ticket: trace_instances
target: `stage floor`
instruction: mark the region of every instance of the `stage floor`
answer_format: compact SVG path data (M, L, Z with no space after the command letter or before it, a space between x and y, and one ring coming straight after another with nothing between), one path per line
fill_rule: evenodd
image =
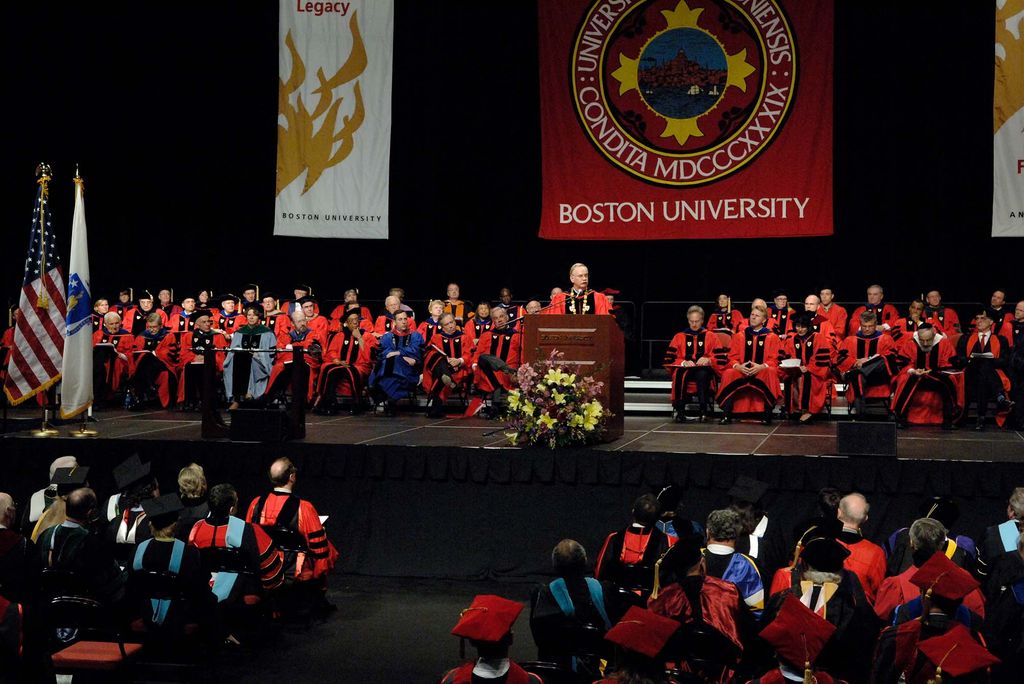
M696 453L785 456L833 456L837 453L835 421L823 421L807 425L778 421L769 426L743 421L724 426L716 422L679 424L661 417L626 415L625 434L613 442L596 446L597 450L669 453ZM501 423L475 418L430 419L416 412L389 418L380 414L357 416L341 415L330 417L307 414L305 443L486 448L510 448ZM897 431L897 452L900 459L930 459L976 461L1024 461L1024 433L989 426L981 433L967 428L949 432L930 427L915 427ZM96 421L89 423L101 439L130 439L176 441L201 441L199 414L157 410L136 412L105 410L96 412ZM9 416L21 422L39 416L39 410L19 408L9 410ZM62 437L69 436L79 428L77 423L58 426ZM20 431L5 437L18 439L31 439L31 431Z

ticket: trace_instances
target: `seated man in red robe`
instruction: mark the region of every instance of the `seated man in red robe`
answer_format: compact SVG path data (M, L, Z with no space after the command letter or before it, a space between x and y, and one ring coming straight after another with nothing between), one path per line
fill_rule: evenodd
M508 314L503 308L497 308L492 311L492 328L488 330L477 340L472 364L474 371L474 385L480 392L490 395L495 405L501 407L505 392L513 390L512 374L516 372L521 362L522 346L522 335L518 330L508 325Z
M837 348L840 340L837 336L836 331L831 319L825 313L822 307L820 298L812 294L804 298L804 312L809 313L810 317L808 326L810 331L814 333L821 333L829 340L832 347Z
M1011 321L1014 317L1013 311L1006 305L1006 290L998 289L992 293L990 300L989 315L993 322L994 329L998 331L1002 329L1004 323ZM971 329L973 332L974 326L972 323Z
M933 323L939 329L948 332L962 332L961 325L956 311L943 305L940 291L936 290L932 290L927 293L925 299L926 305L924 309L924 314L928 321Z
M1005 321L1001 329L997 332L1003 336L1012 347L1024 340L1024 301L1019 301L1015 306L1013 318Z
M178 349L175 338L163 327L163 319L159 313L155 312L146 317L146 330L135 337L128 381L131 408L139 409L155 395L162 407L166 409L172 405L177 395L177 365Z
M220 309L214 312L214 320L213 329L218 332L228 337L239 327L246 325L246 316L240 313L237 309L237 298L232 294L222 294L217 300L220 304Z
M164 313L168 321L174 315L181 312L182 307L173 302L173 291L167 287L158 291L157 300L157 307Z
M169 316L167 326L173 335L175 334L180 344L181 335L192 330L194 325L194 321L192 315L196 309L196 300L192 297L186 297L182 301L178 311Z
M259 304L262 309L262 324L277 334L279 318L282 322L289 317L281 311L276 296L270 292L263 292ZM288 326L281 325L282 330Z
M829 381L834 360L833 341L829 333L811 331L812 313L804 311L794 317L795 333L786 340L784 349L787 361L781 371L785 380L787 409L791 416L799 414L799 422L803 424L811 421L815 415L822 413L827 395L830 390ZM821 325L832 327L825 320Z
M611 312L606 298L604 294L589 289L589 271L587 265L580 263L576 263L570 268L569 277L572 287L569 292L561 292L554 294L549 305L542 313L547 314L570 314L581 315L586 314L605 315Z
M828 319L831 324L838 343L846 336L849 315L846 309L834 301L834 292L832 288L828 287L824 287L819 291L820 307L818 313Z
M923 301L916 299L909 304L907 316L897 319L887 333L892 336L898 347L901 340L919 330L923 323L928 323L934 327L938 333L944 334L944 330L940 325L933 321L928 319L924 311L925 307Z
M134 337L121 326L121 318L116 312L108 311L104 317L104 328L93 333L93 376L94 396L98 402L110 402L129 374L134 346Z
M154 306L153 296L149 291L143 290L140 294L136 305L127 307L122 315L122 325L134 335L139 335L146 329L148 316L153 313L157 313L161 319L161 327L167 327L167 316L164 311Z
M836 627L803 605L795 595L787 594L782 601L780 609L774 617L759 633L760 639L767 643L775 653L778 662L777 666L755 679L750 680L747 684L787 684L791 682L812 682L816 684L847 684L843 680L816 666L817 661L836 633Z
M736 333L741 329L744 321L742 314L737 310L732 308L731 297L727 294L723 293L718 295L716 303L717 307L708 320L708 328L712 330L727 330L731 333Z
M713 363L715 350L718 346L718 336L704 327L704 312L701 306L690 306L687 313L688 328L676 334L670 342L665 355L664 365L672 377L671 399L675 415L675 422L686 422L685 407L687 397L695 393L699 407L698 422L706 422L712 398L712 381L716 379L716 369Z
M941 424L944 429L953 429L954 423L961 413L963 404L963 376L959 373L954 373L953 362L956 352L951 343L929 323L922 323L917 331L905 337L896 352L901 365L906 364L895 378L895 387L892 402L892 410L896 417L898 426L905 427L909 424Z
M731 423L733 414L758 412L763 415L762 422L770 425L773 411L780 395L780 383L777 369L780 343L778 336L765 327L768 316L766 308L756 306L751 309L748 327L733 336L729 357L729 366L722 375L717 400L726 415L719 421L721 425Z
M363 413L367 407L364 393L369 376L373 368L373 350L379 343L374 335L360 327L361 319L359 307L348 310L343 319L341 330L333 336L328 346L320 372L315 412L324 415L334 415L338 392L351 397L350 412L354 415Z
M373 328L373 335L379 339L385 334L392 330L394 323L394 315L401 310L401 300L396 296L390 295L384 300L385 312L378 316L375 321Z
M861 314L865 312L873 312L876 316L876 326L885 333L899 317L898 311L893 305L883 302L884 290L879 284L873 284L867 288L867 303L855 309L850 317L848 334L852 335L856 333L859 327Z
M789 306L787 293L782 289L776 289L773 293L773 301L769 306L768 310L769 320L766 324L773 332L783 338L793 331L792 318L796 311Z
M229 345L227 340L223 335L212 330L213 319L211 311L201 310L193 313L190 323L192 329L181 336L179 360L180 364L180 376L177 399L183 410L190 411L198 410L202 395L203 370L205 366L206 356L205 352L209 349L226 349ZM223 371L225 352L215 352L213 358L216 368L215 375L219 376Z
M303 360L306 367L306 400L310 405L313 401L324 350L327 348L326 329L326 319L318 315L321 324L314 329L307 321L305 310L309 307L306 301L301 310L297 310L291 314L292 323L289 332L277 334L277 351L269 380L268 395L272 397L283 397L290 387L291 375L296 372L294 349L299 348L304 349ZM300 401L300 397L292 397L293 401Z
M446 313L440 316L440 332L432 338L425 348L422 384L428 395L428 417L439 418L445 415L444 406L449 395L454 390L469 383L472 378L472 359L473 355L469 339L458 327L452 314Z
M975 332L962 336L958 344L957 355L966 361L964 376L964 406L973 401L977 407L976 430L983 430L989 402L996 403L996 423L1001 427L1014 403L1009 398L1011 386L1006 371L1011 351L1010 343L997 333L990 312L983 308L974 318Z
M528 672L509 658L510 647L513 641L512 627L523 608L523 604L494 595L477 595L469 607L461 611L458 621L451 631L453 635L468 640L476 650L478 658L450 670L443 675L441 684L484 684L489 681L498 684L542 684L542 680L538 675Z
M359 301L359 291L356 287L345 290L343 297L343 303L336 306L330 315L330 321L329 332L337 332L341 330L343 320L348 310L355 308L359 310L361 318L372 321L372 315L368 307L361 305Z
M896 369L895 348L892 338L876 328L878 319L874 311L863 311L858 316L856 330L843 340L838 352L837 365L847 386L846 393L848 404L852 405L856 414L860 416L863 411L865 397L889 399L891 393L890 380ZM854 322L850 322L851 330L854 326Z

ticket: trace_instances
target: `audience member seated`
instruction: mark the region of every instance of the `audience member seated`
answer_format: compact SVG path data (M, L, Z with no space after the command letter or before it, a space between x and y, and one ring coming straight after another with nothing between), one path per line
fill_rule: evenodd
M989 526L985 529L981 543L978 548L978 574L983 577L990 577L999 563L1016 553L1018 537L1024 530L1024 487L1016 487L1011 493L1007 502L1006 515L1006 520L996 525ZM987 593L991 585L986 583Z
M754 617L759 617L764 607L764 588L760 574L752 558L736 551L736 541L743 533L743 526L740 514L730 509L720 509L711 512L708 517L706 527L707 543L705 553L707 574L735 585L744 603Z
M816 666L822 652L830 642L836 631L835 626L808 609L793 594L787 594L773 620L761 629L759 637L770 646L776 655L777 666L747 684L785 684L789 682L801 682L819 684L845 684L845 680L841 680Z
M769 488L768 484L745 475L740 475L727 492L728 508L739 514L741 523L741 533L736 542L736 551L746 555L755 561L760 572L765 572L779 566L786 558L789 546L783 539L780 526L765 510L765 499Z
M719 422L726 425L733 421L733 413L760 413L764 424L771 424L772 414L780 394L780 384L777 370L780 344L779 337L771 333L765 325L767 317L766 309L756 306L751 309L748 327L733 335L728 362L729 366L722 375L717 400L725 415Z
M324 415L332 415L336 410L336 397L339 392L351 397L350 411L353 415L365 412L366 402L364 395L365 388L373 367L372 352L377 345L377 338L360 328L361 317L358 309L352 309L344 315L340 331L333 336L327 348L319 377L315 412Z
M824 411L826 400L831 389L831 370L835 357L830 324L826 321L820 323L830 330L823 332L814 332L811 328L813 314L805 311L793 316L794 333L786 340L784 348L786 357L799 364L779 369L785 381L787 410L791 416L799 416L798 423L805 424Z
M731 334L738 332L742 329L744 322L742 314L737 310L732 307L731 297L727 294L723 293L718 295L716 302L716 309L711 315L708 321L708 326L711 330L718 331L727 331Z
M687 418L685 411L687 398L695 393L699 412L696 421L704 423L711 409L712 393L712 381L716 379L716 369L713 363L715 349L719 346L716 334L704 327L704 310L698 306L691 306L687 311L688 328L676 334L670 342L665 354L664 365L670 374L672 384L671 397L676 422L686 422Z
M744 650L744 642L752 633L753 621L735 584L710 575L707 570L707 559L702 553L702 537L690 534L681 537L658 561L656 586L648 602L648 608L655 613L679 621L681 628L677 638L682 652L671 654L681 671L690 673L701 681L731 681Z
M1024 534L1019 534L1014 550L1006 552L1002 562L994 565L988 579L987 602L987 613L983 629L985 640L992 653L1001 659L1002 663L993 668L993 681L1011 681L1019 677L1024 667Z
M951 333L959 333L963 331L956 311L943 305L941 293L937 290L931 290L926 294L925 301L924 314L928 321L931 322L944 331Z
M837 366L847 387L846 392L847 404L851 406L858 419L864 417L864 398L880 398L888 401L891 393L890 380L896 369L895 348L892 338L877 329L878 316L872 311L864 311L857 315L858 327L850 333L843 341L840 346L837 358Z
M120 316L114 312L108 312L104 315L102 327L93 333L93 390L96 403L107 404L113 401L115 395L121 388L128 376L131 365L134 346L134 337L121 326Z
M158 484L152 474L150 462L143 463L137 453L133 453L126 459L113 468L112 474L117 491L106 499L102 511L102 520L106 523L121 518L125 511L132 507L128 500L127 493L138 485L153 490L158 490Z
M72 467L63 467L55 469L50 484L56 495L54 500L43 512L33 527L29 537L33 542L37 543L44 532L62 523L67 519L66 502L68 495L75 489L88 486L87 480L89 467L76 466Z
M899 317L898 311L894 306L883 301L884 295L883 288L877 284L867 287L867 303L856 308L850 316L848 335L853 335L857 333L859 327L862 323L861 314L868 312L875 314L877 327L884 332L889 330Z
M157 647L170 653L182 654L179 644L189 635L191 625L198 626L200 642L216 643L224 638L217 623L216 606L217 600L210 587L210 574L203 569L198 548L187 544L175 536L178 520L183 507L177 494L168 494L161 497L145 500L144 505L151 537L139 543L129 566L128 589L131 604L141 618L146 632L152 636L148 648Z
M323 614L335 608L326 599L327 579L338 558L338 552L329 539L314 505L294 493L298 470L289 459L283 457L274 461L270 468L269 477L274 487L272 491L254 499L250 504L246 516L246 522L262 526L283 551L285 581L291 584L298 584L312 593L312 610L316 613ZM290 543L296 534L300 537L303 548L298 548Z
M793 331L792 322L792 318L796 311L789 306L788 294L782 289L777 289L773 291L773 301L768 307L768 320L766 324L771 330L774 333L780 337L785 337Z
M423 337L425 343L429 345L435 334L439 334L441 327L440 320L444 312L444 304L439 300L433 300L428 303L428 316L421 322L417 328L417 332Z
M471 302L460 300L460 286L453 282L448 284L447 289L447 297L444 301L444 313L451 313L460 327L464 329L466 324L473 316L473 306Z
M195 463L190 463L179 471L177 482L180 498L183 508L178 523L177 538L187 541L191 530L195 523L207 517L210 511L207 499L207 482L203 467Z
M161 406L166 409L172 405L177 395L177 384L178 348L175 338L163 326L163 321L157 313L150 313L146 319L145 330L134 338L132 359L129 365L128 392L131 397L126 400L126 407L139 410L147 403L156 398Z
M987 681L987 678L959 678L965 675L998 662L978 641L973 616L962 614L963 598L979 586L970 575L955 565L939 551L918 569L911 580L919 590L919 597L913 601L913 610L900 610L894 624L881 632L873 661L871 681L881 683L939 681Z
M48 529L40 536L37 546L41 555L42 567L69 575L74 586L67 586L62 578L54 589L73 592L81 589L110 608L116 606L124 596L125 575L106 544L91 526L98 514L96 494L90 488L78 488L67 494L67 518L60 524Z
M922 325L926 324L931 325L940 334L945 332L941 325L929 320L924 313L924 304L921 300L915 299L909 304L907 316L897 319L888 331L898 345L900 341L920 329Z
M923 323L917 331L904 337L896 352L901 369L896 377L891 407L899 426L941 423L944 429L952 429L963 409L963 375L954 369L956 351L946 337L929 323Z
M194 324L193 329L181 335L181 340L179 360L180 364L180 377L178 387L178 401L184 410L198 410L201 404L203 376L205 365L205 352L209 349L221 350L228 348L228 341L223 335L212 330L213 321L210 312L206 310L201 310L194 313L191 318ZM215 351L213 358L218 376L224 371L225 351Z
M373 329L373 333L378 339L393 329L395 314L401 310L401 300L396 296L390 295L384 300L385 312L378 316L375 321Z
M245 325L240 326L229 336L230 346L224 362L223 375L226 395L231 401L229 410L237 410L243 401L259 400L267 390L270 375L273 365L277 340L274 333L262 323L259 309L252 307L245 310Z
M505 394L515 388L512 378L522 361L522 335L519 330L509 325L507 312L503 309L498 308L491 312L492 327L477 338L472 366L474 370L474 386L480 393L491 396L493 410L500 411L505 402Z
M380 338L376 364L370 376L370 393L376 404L383 404L386 416L397 416L396 402L409 396L419 382L421 364L424 344L422 336L412 328L408 315L403 311L399 311L394 314L394 327Z
M57 499L57 486L53 481L56 470L60 468L76 469L79 463L74 455L59 456L50 464L48 484L45 488L38 490L31 495L28 506L24 512L21 522L21 529L26 536L31 535L34 527L42 515Z
M238 500L237 492L231 484L217 484L210 490L209 511L208 517L195 523L187 538L189 544L200 549L200 554L209 553L208 549L237 549L245 572L236 572L217 565L212 588L218 602L236 613L228 619L233 630L238 630L247 617L252 617L246 607L260 603L262 597L281 586L284 580L284 571L282 554L269 536L260 526L249 523L236 516Z
M844 339L847 333L848 321L849 316L846 309L834 301L834 290L828 287L820 289L819 295L820 303L820 308L817 313L821 316L827 318L832 327L838 343Z
M41 561L36 545L17 530L16 519L17 511L15 503L10 494L0 491L0 595L11 601L22 604L34 604L38 590Z
M959 517L959 507L950 496L932 496L922 501L918 508L920 518L931 518L940 522L949 535ZM911 564L911 553L909 545L909 528L903 527L893 532L886 541L887 565L887 575L896 575L907 569ZM948 539L941 550L956 564L973 574L977 572L976 563L977 550L974 540L967 536L958 534Z
M303 348L303 362L306 367L306 386L305 401L311 405L314 399L319 373L323 358L323 352L328 346L325 325L318 325L315 329L308 324L304 305L303 310L294 312L291 316L292 324L289 331L277 334L277 350L268 383L267 395L274 398L282 397L290 390L292 375L295 371L294 348ZM302 401L304 397L293 397L292 401ZM322 315L313 320L325 321Z
M885 552L880 546L864 538L862 529L869 516L870 506L864 494L853 492L843 497L839 502L838 519L842 524L842 530L836 540L851 553L844 562L844 568L856 574L868 600L873 606L880 586L885 578L886 566Z
M703 538L704 532L703 526L697 521L687 518L684 514L685 507L683 501L684 490L680 485L670 484L662 489L657 496L659 515L656 525L658 529L665 533L672 544L681 536L685 536L693 534Z
M472 684L491 681L503 684L544 684L539 676L527 672L508 657L513 638L512 627L523 608L523 604L493 595L477 595L469 607L461 612L459 620L450 632L455 636L469 640L477 652L477 659L463 664L447 672L442 678L441 684Z
M114 547L115 557L122 561L130 560L137 544L150 537L150 531L143 503L161 495L157 480L151 473L151 463L141 463L137 455L133 455L115 470L115 481L122 492L116 503L117 516L111 518L107 524L106 540ZM112 511L108 500L107 513Z
M610 310L606 296L602 293L589 289L589 269L585 264L577 263L572 265L569 271L569 278L572 286L569 292L552 293L551 304L542 312L546 314L602 315L609 314Z
M428 395L427 417L442 418L445 414L445 404L452 391L462 386L467 386L473 378L471 341L458 327L453 315L445 312L439 319L440 332L425 346L422 384Z
M964 372L964 405L974 402L977 408L976 430L983 430L989 402L994 402L996 406L996 423L1002 427L1013 403L1009 400L1010 384L1006 371L1011 353L1010 343L994 331L992 318L988 311L983 309L974 317L975 331L969 335L961 336L956 353L967 362Z
M530 626L534 641L537 646L539 660L554 663L562 669L576 672L581 679L586 675L588 683L599 677L600 659L603 649L599 648L604 635L612 625L605 602L603 587L597 579L588 576L586 551L576 540L564 539L555 546L551 558L556 579L532 590L530 606Z
M644 606L654 586L655 563L670 546L669 538L658 527L658 500L653 494L644 494L635 501L632 508L632 523L625 529L611 533L606 538L596 561L595 576L600 581L610 583L622 592L614 600L609 596L609 607L612 615L622 615L627 605Z
M941 522L932 518L920 518L913 523L909 529L909 537L910 563L906 569L899 573L885 578L879 588L874 604L874 611L879 618L887 624L893 621L896 609L917 597L920 593L910 579L924 563L938 552L945 553L948 549L947 531ZM985 599L981 591L970 591L964 596L964 606L981 617L986 615Z
M618 623L606 634L605 639L616 646L615 655L605 672L605 676L594 684L631 684L635 683L650 684L675 684L676 680L666 672L665 665L671 658L674 651L675 638L681 623L643 608L632 606Z

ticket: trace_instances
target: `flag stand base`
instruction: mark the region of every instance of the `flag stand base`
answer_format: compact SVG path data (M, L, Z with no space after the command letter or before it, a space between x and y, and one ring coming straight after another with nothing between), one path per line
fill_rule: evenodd
M48 421L49 414L46 408L44 406L40 428L30 433L35 437L53 437L59 435L59 431L52 426Z
M92 417L92 408L90 404L87 411L82 414L82 420L79 429L69 434L74 437L94 437L98 435L98 431L88 428L88 422Z

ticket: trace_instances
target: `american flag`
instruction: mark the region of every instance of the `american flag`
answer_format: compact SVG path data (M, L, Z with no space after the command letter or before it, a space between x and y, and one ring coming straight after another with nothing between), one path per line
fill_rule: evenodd
M4 390L11 404L15 406L60 380L65 332L66 303L64 294L65 288L48 203L48 189L49 175L45 171L40 180L33 213L30 241L19 303L19 317L15 326L14 343L8 366Z

